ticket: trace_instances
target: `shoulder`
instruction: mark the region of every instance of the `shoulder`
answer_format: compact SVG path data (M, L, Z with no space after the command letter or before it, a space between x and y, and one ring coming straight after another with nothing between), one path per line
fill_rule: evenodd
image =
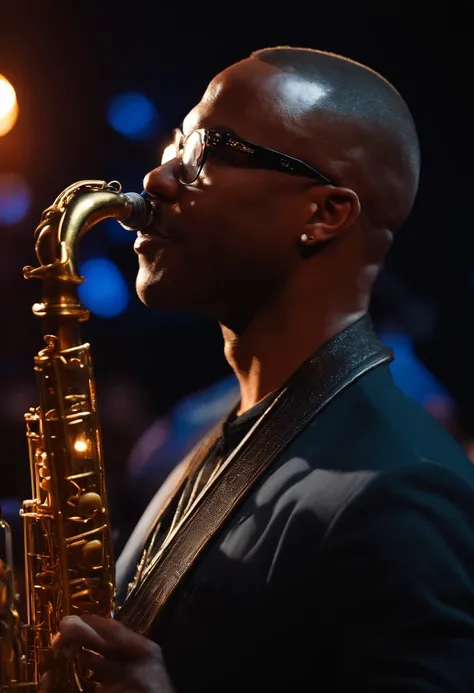
M344 505L327 529L314 573L313 590L317 600L317 613L326 626L326 641L341 651L341 677L346 676L357 690L383 690L396 680L400 691L422 691L427 680L437 682L433 690L472 690L472 666L474 634L474 487L469 475L461 475L442 465L429 461L376 476ZM413 672L419 673L415 680Z
M437 511L445 510L460 513L463 508L474 515L474 465L468 460L454 460L451 467L449 459L438 460L421 457L414 462L410 462L372 475L366 484L355 490L340 509L339 516L334 519L334 524L340 520L344 512L356 512L365 505L381 510L393 508L406 510L433 507Z
M448 580L447 575L461 565L470 565L470 572L474 572L474 469L460 473L433 461L424 460L415 465L409 465L373 476L363 487L357 489L341 504L328 525L322 545L322 554L326 560L347 566L365 563L364 570L373 569L387 581L392 580L395 571L398 576L413 582L430 572L432 580Z
M306 458L313 468L337 469L344 472L352 472L362 469L374 472L386 472L411 464L416 465L421 459L436 460L453 468L464 468L469 460L457 441L435 421L433 417L419 405L401 392L394 383L387 367L381 367L363 376L332 400L311 422L293 442L287 452L287 458L293 455Z

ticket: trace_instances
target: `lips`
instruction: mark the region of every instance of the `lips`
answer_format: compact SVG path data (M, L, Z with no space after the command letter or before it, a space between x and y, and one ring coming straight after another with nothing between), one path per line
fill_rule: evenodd
M144 236L162 238L168 239L172 237L172 234L165 230L162 225L152 223L147 227L138 232L138 236Z
M161 247L165 244L170 242L171 238L169 236L139 232L135 240L134 244L134 248L135 252L140 253L146 253L148 248L151 250L155 247Z

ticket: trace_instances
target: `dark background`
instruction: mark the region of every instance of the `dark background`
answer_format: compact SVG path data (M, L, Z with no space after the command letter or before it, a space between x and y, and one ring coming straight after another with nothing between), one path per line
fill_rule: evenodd
M469 3L440 4L439 9L416 2L386 5L284 2L279 10L275 4L197 4L129 3L121 10L112 2L40 2L0 4L0 71L15 84L21 115L12 133L0 139L0 172L16 171L28 180L33 196L27 218L12 227L0 227L0 290L2 317L0 408L4 497L23 497L29 494L23 411L36 403L31 359L41 346L41 327L31 314L31 304L40 297L40 283L24 281L21 267L33 261L33 232L43 211L68 184L84 178L119 179L127 190L141 191L143 175L157 164L161 142L198 99L214 74L260 47L283 44L307 46L340 53L371 66L391 80L408 102L418 127L422 151L421 185L414 212L397 238L385 272L378 283L372 310L377 325L385 326L388 319L412 339L417 355L455 402L457 436L465 440L474 434L473 359L474 354L472 268L474 244L470 214L473 196L472 149L472 24L467 20ZM130 244L114 242L99 229L84 240L83 257L108 256L116 263L132 290L132 302L126 312L108 320L92 316L83 333L92 345L110 479L123 481L131 448L149 425L184 397L229 374L217 326L196 317L152 312L144 308L133 294L136 260ZM160 115L160 126L147 140L131 140L112 130L105 115L112 96L129 89L143 92L155 103Z

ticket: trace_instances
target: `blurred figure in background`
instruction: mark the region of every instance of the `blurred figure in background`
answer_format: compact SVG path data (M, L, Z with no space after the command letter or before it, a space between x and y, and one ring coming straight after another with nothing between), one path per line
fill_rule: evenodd
M206 388L184 398L164 417L158 419L147 429L134 445L128 460L128 471L132 478L151 476L156 480L155 488L166 478L173 467L182 459L201 438L223 418L237 401L239 396L238 382L234 375L216 381Z
M413 339L405 332L393 330L378 331L380 339L394 350L395 358L390 367L391 372L396 384L406 395L419 404L434 417L433 418L456 438L459 439L460 435L458 424L458 415L456 402L439 380L426 367L416 354Z

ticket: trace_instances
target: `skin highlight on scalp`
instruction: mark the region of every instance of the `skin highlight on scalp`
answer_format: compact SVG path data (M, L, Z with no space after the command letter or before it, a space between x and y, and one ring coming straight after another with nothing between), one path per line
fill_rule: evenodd
M412 209L417 192L420 170L420 153L416 128L406 103L392 84L376 71L351 59L332 53L306 48L282 46L261 49L252 53L250 58L271 65L288 78L287 87L281 95L288 100L288 110L293 106L299 113L300 126L313 134L315 151L322 140L327 146L332 162L328 172L348 185L353 184L361 199L366 222L373 226L394 231L402 224Z

